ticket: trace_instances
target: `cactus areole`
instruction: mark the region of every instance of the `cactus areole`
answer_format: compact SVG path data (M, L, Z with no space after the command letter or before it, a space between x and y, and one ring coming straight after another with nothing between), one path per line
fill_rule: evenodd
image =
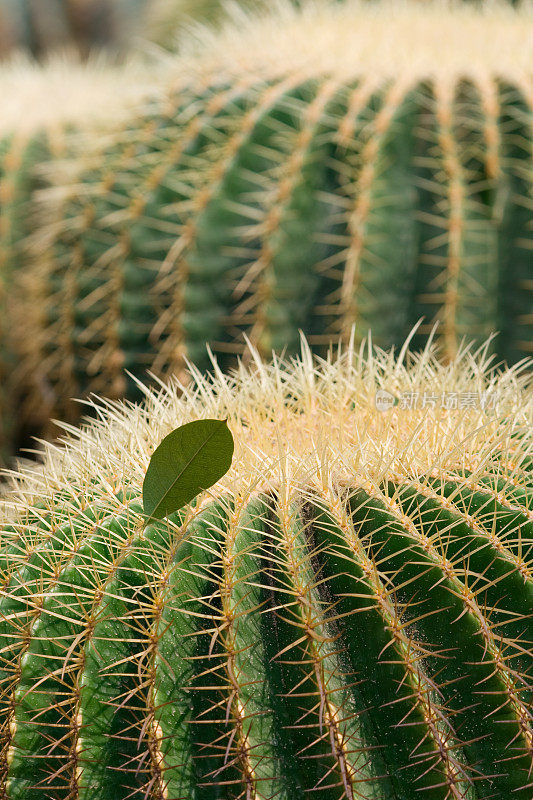
M533 396L524 367L493 374L484 355L464 352L445 366L428 350L417 356L349 348L332 359L314 362L305 344L300 359L264 364L257 353L230 378L220 373L147 392L144 406L102 405L96 422L68 436L62 449L48 444L42 465L22 469L1 501L0 796L11 800L86 799L300 800L307 798L366 800L526 800L531 797L531 695L533 476ZM226 420L235 437L235 456L228 472L192 506L147 525L140 498L143 479L154 447L177 426L206 418ZM399 399L395 405L374 402L379 389Z

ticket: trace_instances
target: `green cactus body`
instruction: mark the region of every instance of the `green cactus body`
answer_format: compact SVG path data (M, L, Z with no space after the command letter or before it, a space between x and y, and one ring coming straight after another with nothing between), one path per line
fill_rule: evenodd
M114 124L127 106L147 92L153 73L142 73L132 63L128 68L112 66L103 60L82 64L78 61L57 57L42 67L24 60L12 60L0 68L0 83L4 104L0 130L0 384L0 461L13 453L13 443L26 429L35 432L31 407L19 403L26 391L28 371L42 388L41 400L49 407L51 391L39 362L23 356L27 321L24 311L27 279L32 283L31 300L35 325L39 326L46 311L47 292L40 294L39 271L28 277L29 239L39 227L34 196L48 184L45 176L46 164L53 162L55 168L75 152L71 137L81 130L89 137L97 124L99 137L105 135L111 112ZM16 422L12 411L18 406ZM40 335L32 325L32 333ZM44 418L39 411L39 423Z
M23 468L1 503L0 592L0 796L10 800L165 798L173 800L301 799L316 796L331 800L449 800L529 798L533 743L531 715L532 654L533 400L530 375L518 367L495 374L464 350L446 366L429 349L416 357L350 347L333 359L313 361L306 344L299 359L264 364L256 351L250 353L252 365L227 378L222 372L147 392L143 406L100 406L97 422L67 436L64 448L48 445L42 465ZM151 452L175 425L201 417L227 418L237 446L229 473L197 502L166 519L146 526L140 501L142 481ZM433 397L451 393L465 399L462 407L375 408L376 390ZM485 409L467 399L498 391L499 408Z
M139 392L124 370L142 379L147 368L158 376L182 373L186 357L203 369L209 364L206 342L226 369L244 349L244 334L264 352L297 350L301 329L315 348L326 348L340 333L346 340L354 324L358 340L369 331L380 346L396 344L424 316L414 343L422 344L437 321L445 358L452 358L463 336L478 341L499 330L494 352L513 363L533 349L531 262L531 111L530 66L522 61L523 37L532 26L529 11L456 9L451 13L438 6L372 9L355 2L281 10L218 33L204 33L199 54L182 56L176 69L188 82L178 93L165 89L163 100L145 105L118 129L115 144L78 156L73 183L58 182L64 194L60 208L54 191L44 209L55 222L43 230L27 295L31 301L33 285L46 312L28 335L28 363L39 363L54 402L52 412L68 417L64 399L94 391L112 397ZM435 63L436 33L445 30L450 45ZM484 43L495 34L503 45L494 64ZM32 403L49 411L37 388Z
M43 136L38 134L13 135L0 139L0 345L0 459L1 463L12 451L12 439L16 434L16 428L22 420L15 424L12 411L16 405L16 394L20 376L17 376L16 339L15 331L16 303L14 295L14 275L20 264L25 259L23 243L28 233L28 213L32 191L38 187L39 181L34 173L35 165L49 159L51 155Z

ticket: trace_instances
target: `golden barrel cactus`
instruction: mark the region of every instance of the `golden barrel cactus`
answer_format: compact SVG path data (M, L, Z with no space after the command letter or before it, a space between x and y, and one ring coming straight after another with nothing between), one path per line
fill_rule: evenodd
M0 460L12 451L13 445L29 422L26 412L29 407L21 405L30 372L44 399L47 390L38 376L39 368L22 358L20 344L34 328L30 320L39 314L39 304L33 292L24 290L25 279L31 284L28 239L39 225L35 209L36 194L47 184L45 164L53 162L52 171L73 153L73 133L94 139L96 128L99 137L103 137L112 120L114 125L126 114L128 109L153 87L157 70L153 64L149 69L131 61L121 66L114 65L108 58L96 57L83 64L68 55L52 57L43 65L18 56L0 66L0 91L2 98L2 112L0 116ZM27 303L36 303L30 310ZM14 408L19 412L14 420Z
M355 323L358 340L370 330L380 347L400 343L418 319L425 317L416 344L421 345L437 319L445 356L452 359L463 336L478 341L499 330L494 350L511 363L533 352L532 216L532 78L530 56L533 30L531 9L494 4L484 9L440 3L308 3L300 9L281 2L269 14L245 15L218 31L191 33L153 98L117 126L115 136L82 148L67 176L57 169L47 199L43 194L42 224L35 236L35 260L28 291L26 359L30 376L39 376L32 403L39 412L75 417L68 399L92 391L112 397L136 396L136 380L150 370L159 376L182 372L187 357L200 367L208 365L207 341L225 370L244 348L244 333L262 352L296 350L302 329L313 347L323 351L339 334L346 339Z
M1 504L0 795L11 800L87 799L202 800L305 800L427 800L527 800L531 795L532 562L533 502L533 395L531 381L519 367L498 374L490 370L485 355L464 353L444 367L429 350L418 356L357 349L352 345L326 361L314 361L306 344L299 360L266 364L253 352L250 365L227 378L217 368L211 378L193 370L193 381L146 392L144 404L103 403L92 426L69 432L62 447L48 445L43 463L15 474ZM144 473L155 446L177 425L205 417L226 419L237 443L232 467L225 477L194 504L163 520L148 525L140 501Z

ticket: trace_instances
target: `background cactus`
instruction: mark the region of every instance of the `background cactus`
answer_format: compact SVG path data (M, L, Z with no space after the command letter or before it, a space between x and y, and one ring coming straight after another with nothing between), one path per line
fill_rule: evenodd
M11 800L66 798L220 798L305 798L388 800L529 799L533 737L531 723L531 535L533 528L533 395L522 368L491 375L485 358L464 353L445 367L427 351L420 357L356 350L352 344L341 357L314 363L306 346L299 361L266 365L254 353L252 367L231 377L194 375L194 382L149 392L142 407L103 404L93 427L69 434L64 449L48 445L44 465L23 470L2 502L1 593L1 790ZM227 419L237 444L231 472L183 513L144 528L140 500L143 477L153 448L178 424L205 417ZM377 389L429 398L457 395L458 409L430 399L424 408L375 410ZM481 410L479 397L499 392L499 408Z
M0 66L0 91L2 95L2 114L0 120L0 389L0 455L8 453L11 436L19 434L26 421L23 408L18 408L18 419L15 426L10 409L20 403L21 377L27 365L20 364L16 344L18 331L26 325L17 291L18 279L24 275L28 262L27 239L36 224L32 209L32 197L45 183L45 176L41 172L44 163L54 159L59 163L69 155L70 132L81 127L86 137L90 137L98 125L98 136L102 137L111 116L114 124L126 111L128 105L139 99L155 79L156 67L130 63L120 67L113 66L102 58L94 59L83 65L71 58L56 58L41 66L19 58Z
M452 358L462 336L479 340L498 330L497 354L512 362L533 351L532 217L531 12L497 5L486 11L459 6L402 4L318 3L298 11L286 3L270 15L241 19L239 32L231 25L219 33L204 32L169 72L178 71L187 82L179 91L166 91L117 132L115 144L81 156L74 179L58 178L49 202L44 201L42 228L35 237L37 256L27 291L35 327L26 335L25 361L53 400L50 412L69 417L65 399L92 391L116 397L136 389L123 370L139 375L149 367L157 376L181 371L187 356L201 368L208 364L206 341L217 352L224 368L244 349L244 333L263 351L297 348L300 328L318 349L355 326L359 339L371 328L374 339L384 347L400 341L421 316L426 317L416 344L420 344L437 319L446 358ZM48 406L37 391L32 404L41 413Z

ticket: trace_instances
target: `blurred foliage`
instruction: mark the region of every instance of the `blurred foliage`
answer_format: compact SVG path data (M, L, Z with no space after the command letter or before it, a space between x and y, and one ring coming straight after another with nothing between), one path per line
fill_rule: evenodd
M215 24L221 21L232 5L250 9L267 9L272 3L267 0L238 0L238 2L229 3L225 0L148 0L146 11L147 34L150 39L164 46L171 46L183 26L194 22L207 21L211 24ZM298 0L293 0L295 5L299 5Z
M113 49L124 49L131 36L137 29L146 0L0 0L0 56L4 56L15 50L24 50L38 57L51 50L73 46L85 55L94 47L107 47Z
M104 47L119 50L123 50L134 35L139 35L165 46L172 46L180 29L189 23L197 21L216 23L223 18L226 8L233 6L268 8L270 0L239 0L228 4L227 0L0 0L0 57L6 56L14 50L24 50L38 57L54 49L74 46L85 56L91 49Z

